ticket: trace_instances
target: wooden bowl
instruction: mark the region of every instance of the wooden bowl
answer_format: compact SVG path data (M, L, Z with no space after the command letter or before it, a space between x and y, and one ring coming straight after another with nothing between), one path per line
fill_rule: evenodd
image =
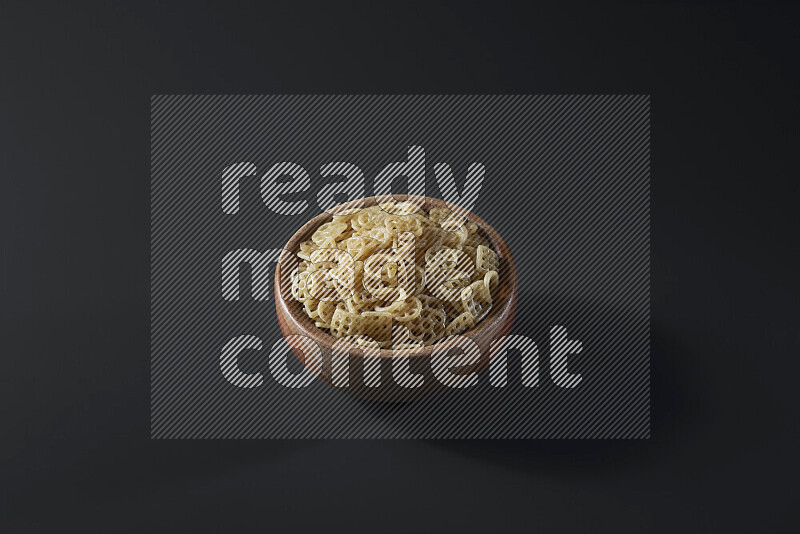
M364 350L354 345L349 352L349 386L337 388L362 398L388 402L403 402L421 398L446 389L432 373L431 359L434 352L443 350L441 342L411 351L399 351L388 349L376 349L370 357L381 358L381 384L377 388L364 385L363 370ZM311 234L321 225L332 220L332 214L322 213L309 221L294 234L284 248L284 253L276 269L274 292L278 322L284 337L299 335L311 340L321 349L324 364L320 367L308 365L303 349L296 343L289 343L295 356L319 378L333 387L330 359L333 344L339 340L317 326L304 312L302 304L292 298L290 274L296 264L295 259L301 242L310 239ZM477 225L480 233L489 240L499 259L499 285L493 292L493 305L488 315L472 328L460 334L475 342L481 351L481 358L476 364L459 368L457 372L463 374L482 371L489 364L491 343L509 333L513 324L518 296L518 281L516 268L511 251L501 236L484 219L464 210L466 217ZM408 358L411 373L424 375L423 386L412 388L402 387L395 383L391 373L392 358ZM447 208L448 204L443 200L427 197L413 197L406 195L393 195L397 201L411 200L422 203L426 212L433 208ZM356 200L337 206L336 211L363 206ZM363 199L364 207L377 205L376 196ZM453 354L457 350L447 349Z

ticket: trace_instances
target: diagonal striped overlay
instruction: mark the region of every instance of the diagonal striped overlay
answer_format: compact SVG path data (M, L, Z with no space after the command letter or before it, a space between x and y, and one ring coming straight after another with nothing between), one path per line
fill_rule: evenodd
M577 95L573 96L184 96L153 96L151 103L151 436L155 438L649 438L650 299L650 96ZM242 269L238 300L224 299L220 265L229 251L281 249L300 225L335 203L373 195L373 179L390 163L407 160L409 146L424 147L426 195L445 199L463 186L470 165L478 161L485 166L485 178L472 210L501 233L515 254L520 292L513 333L517 341L507 354L507 386L495 388L489 370L480 373L477 385L402 404L361 401L318 381L291 389L278 384L269 373L269 353L281 337L271 293L259 301L271 281ZM261 198L260 177L278 162L294 162L309 173L308 190L282 195L284 201L305 200L306 206L296 213L278 213ZM554 326L564 327L570 340L581 340L582 352L569 356L569 372L582 375L576 387L561 387L552 380L550 341ZM256 387L236 387L226 379L219 360L226 343L240 336L239 370L264 375ZM456 180L440 185L433 171L435 163L448 163ZM238 199L221 195L223 181L239 172ZM320 175L324 168L347 171L348 180ZM532 345L538 348L538 375L528 367ZM290 371L299 373L301 366L290 357ZM340 182L334 196L330 184Z

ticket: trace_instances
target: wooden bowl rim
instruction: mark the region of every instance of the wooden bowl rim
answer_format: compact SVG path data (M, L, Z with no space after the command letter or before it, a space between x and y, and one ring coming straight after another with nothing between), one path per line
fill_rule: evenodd
M459 335L474 339L496 326L505 319L513 322L518 288L518 281L516 267L510 248L500 234L482 218L456 204L432 197L396 194L391 197L399 203L408 200L423 201L426 211L439 207L456 207L471 221L479 227L490 241L495 252L506 262L504 272L507 280L500 280L500 287L506 287L507 291L503 292L503 302L501 306L494 306L488 315L475 326ZM339 339L315 326L308 316L285 301L282 296L285 289L281 285L280 262L276 269L274 286L277 314L288 314L302 330L302 334L314 340L322 348L330 350L335 342ZM310 235L321 225L332 220L333 214L324 211L308 221L295 232L284 247L284 250L295 255L301 242L310 239ZM398 352L413 358L429 357L436 349L442 347L441 341L418 349L403 350L381 348L370 352L382 358L398 357ZM374 206L387 200L386 196L373 196L352 200L336 206L331 210L342 211L353 208L362 208ZM364 347L353 345L354 350L364 351Z

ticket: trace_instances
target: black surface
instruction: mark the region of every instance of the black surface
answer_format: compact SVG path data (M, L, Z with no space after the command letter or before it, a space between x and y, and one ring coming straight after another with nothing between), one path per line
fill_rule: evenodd
M236 9L209 4L89 5L19 3L3 6L0 16L0 101L2 256L2 410L0 530L8 532L91 531L216 531L356 527L394 531L447 530L791 531L797 498L798 289L796 279L798 70L796 64L800 7L793 5L620 4L534 8L501 3L388 5L245 4ZM149 96L156 93L281 93L652 93L653 229L653 438L648 441L569 442L149 441L148 270Z

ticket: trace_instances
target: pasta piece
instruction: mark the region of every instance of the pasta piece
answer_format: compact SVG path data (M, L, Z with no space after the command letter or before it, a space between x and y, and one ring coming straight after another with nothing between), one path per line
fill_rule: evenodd
M445 336L457 335L474 326L474 322L472 316L469 312L464 312L453 319L447 326L444 333Z
M482 275L490 271L498 271L498 258L494 251L487 247L482 245L479 245L476 250L476 256L475 267L477 272Z

